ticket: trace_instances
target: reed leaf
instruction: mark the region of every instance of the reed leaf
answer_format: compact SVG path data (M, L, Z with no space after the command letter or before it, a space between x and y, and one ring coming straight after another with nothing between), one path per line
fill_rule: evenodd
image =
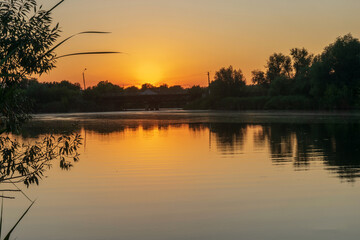
M0 240L1 238L2 230L3 216L3 204L4 200L2 197L1 206L0 221Z
M9 232L4 239L5 240L9 240L12 233L20 222L24 217L33 205L35 202L35 201L31 203L31 204L19 219L13 227Z
M66 0L62 0L59 2L49 10L47 11L50 12L52 11L65 1Z
M107 54L126 54L122 52L80 52L78 53L73 53L60 56L55 58L55 59L59 59L60 58L72 56L83 55L92 55Z
M67 41L76 36L84 34L109 34L110 32L94 31L83 31L85 32L81 32L70 36L65 39L59 43L55 45L55 46L45 53L44 56L45 56L52 52L57 48Z

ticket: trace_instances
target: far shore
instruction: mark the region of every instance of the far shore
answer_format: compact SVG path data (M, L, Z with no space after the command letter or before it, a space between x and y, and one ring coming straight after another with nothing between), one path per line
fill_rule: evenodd
M111 121L128 121L132 120L170 122L179 123L209 123L214 122L255 123L291 122L300 123L304 122L309 123L325 122L329 121L342 122L360 122L360 111L274 111L225 111L203 110L160 109L159 111L146 111L140 110L109 112L97 112L75 113L60 113L36 114L32 115L32 120L37 121L104 121L104 123Z

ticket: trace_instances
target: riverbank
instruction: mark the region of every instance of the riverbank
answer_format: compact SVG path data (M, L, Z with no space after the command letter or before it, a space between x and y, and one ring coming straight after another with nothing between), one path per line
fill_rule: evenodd
M102 120L106 123L117 121L126 121L130 120L147 121L153 121L165 123L170 121L174 123L203 123L218 122L259 123L284 122L304 122L313 123L326 121L337 122L360 122L360 111L224 111L202 110L193 110L167 109L166 110L154 111L131 111L109 112L68 113L56 114L38 114L32 115L34 120L47 121L80 121L84 122L98 120Z

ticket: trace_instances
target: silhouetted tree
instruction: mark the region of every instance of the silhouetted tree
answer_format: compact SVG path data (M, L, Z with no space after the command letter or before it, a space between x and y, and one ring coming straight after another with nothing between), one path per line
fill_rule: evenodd
M241 70L236 70L231 66L227 67L229 68L222 68L217 72L216 72L214 81L211 83L210 87L211 91L211 95L217 98L225 97L240 96L246 84L244 75L243 74Z
M158 89L161 94L167 94L168 93L169 87L167 84L162 84Z
M137 94L140 90L136 87L135 86L131 86L131 87L126 88L124 91L125 94L129 95L133 95Z
M118 95L122 93L123 92L123 88L108 81L100 81L98 84L90 89L89 88L89 92L99 97L104 96L114 95Z
M270 56L266 66L267 71L266 72L266 76L268 80L270 83L278 77L284 77L291 78L292 69L291 62L291 58L288 56L286 56L281 53L274 53L274 54Z
M29 80L27 86L27 87L24 91L27 97L33 101L33 105L36 112L68 112L69 110L73 110L75 106L79 103L81 96L81 88L79 84L73 84L68 81L54 82L49 82L41 83L36 80Z
M259 70L255 70L253 71L252 72L252 80L253 84L263 86L268 86L269 84L269 79L265 77L265 72Z
M292 89L292 91L288 93L292 95L298 94L308 96L309 94L311 85L310 84L310 72L314 56L308 52L305 48L300 49L298 48L294 48L289 51L292 57L292 58L294 74L293 81L294 81Z
M293 71L294 69L295 73L294 77L296 78L300 76L303 77L307 77L309 74L309 70L311 66L314 56L308 52L305 48L300 49L298 48L294 48L290 50L290 54L292 57L293 67Z
M77 148L81 143L79 134L72 137L64 136L56 139L51 136L45 138L40 142L32 144L21 144L15 139L4 133L17 130L28 117L29 109L27 103L28 101L24 95L21 83L34 74L41 74L50 70L54 67L55 61L55 54L50 50L59 35L58 25L51 27L52 23L51 12L58 4L50 10L43 10L36 5L36 1L32 0L6 0L0 2L0 115L0 182L12 180L15 181L21 181L28 185L32 183L38 183L39 178L43 177L43 172L45 168L51 165L51 160L55 159L59 159L61 168L68 169L71 165L70 159L74 161L78 160Z
M142 85L141 90L143 91L149 89L153 89L156 87L154 86L153 85L149 83L146 83Z
M174 86L169 87L169 94L179 94L184 93L184 88L182 86L178 85L174 85Z
M315 58L312 69L312 87L311 92L326 108L349 108L349 107L360 103L360 41L349 34L342 37L340 37L333 43L326 47L323 53Z
M190 99L193 101L197 99L201 98L204 92L204 90L199 86L194 86L190 88L189 87L188 92L190 96Z
M19 87L19 83L33 74L41 74L50 70L54 67L55 61L53 52L49 51L52 46L59 36L59 32L58 25L52 27L51 11L38 9L35 1L28 0L20 1L13 1L7 0L0 3L0 99L0 114L2 117L1 127L10 130L14 130L23 122L27 119L30 108Z

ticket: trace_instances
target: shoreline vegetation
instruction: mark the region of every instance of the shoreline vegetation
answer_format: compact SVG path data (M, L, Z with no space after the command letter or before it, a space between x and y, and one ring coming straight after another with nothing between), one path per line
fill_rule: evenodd
M294 48L290 50L290 55L285 55L281 53L275 53L269 57L264 70L256 70L252 71L251 85L246 85L246 80L240 69L236 70L231 66L223 68L216 72L215 76L208 87L194 86L190 88L184 88L180 86L169 86L165 84L157 87L147 83L140 88L133 86L124 88L107 81L100 82L95 86L82 90L80 84L73 84L68 81L40 83L35 79L22 81L21 86L24 95L31 99L36 113L98 112L109 111L116 111L130 109L142 109L155 110L161 108L182 108L188 110L304 110L309 111L360 110L360 41L350 34L335 39L334 43L327 46L321 54L313 55L304 48ZM147 101L151 99L161 98L154 107L149 107ZM172 97L171 102L162 96Z

